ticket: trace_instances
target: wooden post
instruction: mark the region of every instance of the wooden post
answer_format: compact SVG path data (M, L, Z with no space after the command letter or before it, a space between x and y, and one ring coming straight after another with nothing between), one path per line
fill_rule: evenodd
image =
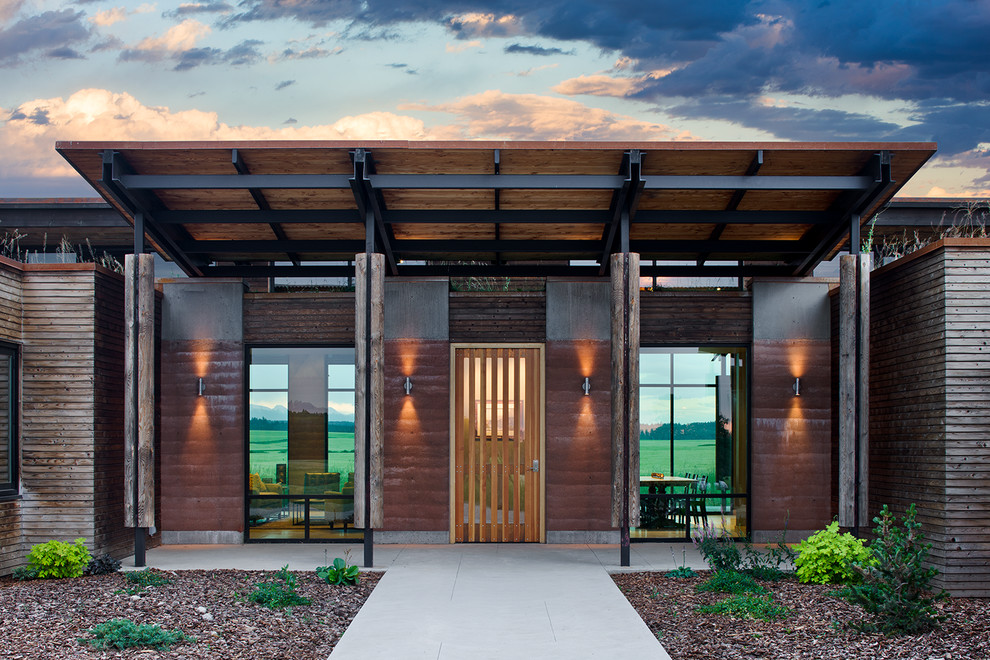
M355 329L356 362L355 441L355 526L365 530L365 565L369 567L373 564L372 551L373 530L383 525L382 487L383 483L383 460L384 328L384 255L377 253L356 255L355 302L356 306Z
M612 477L611 520L613 526L620 528L620 564L627 567L630 563L629 529L639 525L639 346L640 341L639 278L639 255L634 253L620 253L612 256L610 266L612 288L611 307L611 343Z
M127 332L125 343L125 415L124 460L125 497L124 501L125 527L148 528L155 526L154 509L155 490L154 473L154 419L155 401L154 378L154 257L150 254L129 255L125 256L125 320Z
M857 395L857 513L856 527L871 528L871 516L869 506L869 429L870 425L869 402L870 377L870 275L872 268L872 256L868 254L858 254L857 260L858 320Z
M869 334L869 284L871 261L870 254L840 256L839 332L839 525L856 530L869 522Z

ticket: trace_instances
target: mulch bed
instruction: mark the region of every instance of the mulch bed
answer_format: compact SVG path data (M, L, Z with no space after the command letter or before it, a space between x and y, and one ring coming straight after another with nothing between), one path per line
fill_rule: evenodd
M773 593L773 600L792 610L790 617L778 622L731 618L724 615L698 613L696 607L726 598L726 593L695 593L695 586L708 577L707 571L694 578L667 578L661 573L630 573L613 575L614 580L674 660L702 658L709 660L732 659L876 659L903 658L933 660L987 660L990 656L990 600L961 598L942 601L937 607L947 618L939 628L924 634L893 637L856 631L848 623L869 620L862 609L831 595L836 587L825 585L803 585L792 579L760 583Z
M193 571L159 572L171 580L169 584L149 587L140 595L133 596L125 592L130 585L121 573L62 580L0 581L0 658L46 659L51 658L249 658L253 660L326 658L378 582L380 573L362 573L358 586L330 586L311 572L296 572L298 594L310 598L313 604L275 611L245 600L256 583L274 577L274 572L228 570ZM180 630L198 641L177 645L165 653L139 648L116 651L99 651L78 641L92 626L117 617Z

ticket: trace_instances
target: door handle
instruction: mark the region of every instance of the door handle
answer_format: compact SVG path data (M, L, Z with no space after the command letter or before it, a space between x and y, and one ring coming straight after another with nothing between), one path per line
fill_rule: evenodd
M539 460L533 460L532 465L531 471L535 472L539 472Z

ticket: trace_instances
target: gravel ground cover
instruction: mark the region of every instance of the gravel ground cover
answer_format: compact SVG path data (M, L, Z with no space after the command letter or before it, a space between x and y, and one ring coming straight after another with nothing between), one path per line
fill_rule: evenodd
M923 634L894 637L856 631L848 623L869 620L862 609L830 594L837 588L827 585L804 585L793 579L760 583L772 592L773 600L791 610L791 614L781 621L774 622L698 613L695 608L726 598L726 594L707 592L697 593L694 588L708 577L709 572L700 572L697 578L667 578L663 573L629 573L613 575L614 580L674 660L703 658L707 660L772 659L861 659L990 660L990 599L949 599L939 603L939 611L947 617L939 629Z
M298 593L312 600L312 604L275 611L245 600L256 583L275 578L275 572L227 570L192 571L158 572L171 581L165 585L148 587L142 594L128 594L127 588L135 589L121 573L61 580L0 581L0 658L46 659L79 658L148 658L303 659L326 658L379 580L380 574L363 572L358 586L330 586L311 572L296 572ZM123 617L138 623L157 624L167 629L177 629L197 639L194 643L184 643L162 652L139 648L102 652L78 641L93 625Z

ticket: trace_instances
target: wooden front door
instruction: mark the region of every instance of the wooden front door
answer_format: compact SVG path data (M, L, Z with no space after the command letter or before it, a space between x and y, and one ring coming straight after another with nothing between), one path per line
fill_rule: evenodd
M541 542L543 538L543 398L543 348L539 345L499 345L495 346L452 346L451 457L451 542Z

